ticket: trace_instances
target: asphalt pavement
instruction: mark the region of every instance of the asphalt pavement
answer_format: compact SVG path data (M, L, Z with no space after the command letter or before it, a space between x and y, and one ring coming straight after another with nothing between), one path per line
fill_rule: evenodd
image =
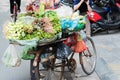
M116 31L111 31L110 34L102 33L98 33L100 34L93 37L94 41L96 44L97 51L98 57L96 69L96 71L99 75L101 79L102 80L120 80L120 67L119 69L120 65L120 56L119 58L120 54L120 37L119 39L120 35L120 30Z
M85 77L84 78L81 72L83 72L81 71L77 71L81 69L80 66L79 66L76 71L76 75L79 75L79 78L74 78L74 80L120 80L120 49L120 32L116 32L111 34L101 33L92 37L94 41L97 51L97 61L96 70L92 75ZM30 71L29 62L30 61L22 60L21 65L20 67L7 67L3 64L1 60L0 61L0 80L30 80L30 74L29 69ZM5 39L2 31L5 24L6 23L10 20L9 15L9 1L7 0L2 0L0 4L0 59L1 59L4 52L8 46L9 45L8 40ZM22 0L22 11L26 10L25 9L26 0ZM18 52L20 52L19 50Z
M10 17L9 4L9 0L1 0L0 5L0 80L30 80L30 77L29 68L30 70L29 65L29 61L22 61L21 66L19 67L7 67L2 63L1 59L3 55L3 54L7 48L9 44L8 41L9 40L6 40L3 34L3 30L4 24L5 26L8 21L9 23ZM22 0L22 4L24 7L25 1L25 0Z

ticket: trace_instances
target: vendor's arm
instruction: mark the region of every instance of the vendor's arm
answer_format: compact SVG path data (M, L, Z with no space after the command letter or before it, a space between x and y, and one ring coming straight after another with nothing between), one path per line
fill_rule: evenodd
M57 4L61 1L59 0L54 0L54 3Z
M74 6L73 7L74 11L78 10L81 5L84 1L85 0L80 0L78 3L78 0L74 0L74 5L73 3Z
M87 4L88 12L91 12L92 10L92 8L91 8L89 0L85 3Z

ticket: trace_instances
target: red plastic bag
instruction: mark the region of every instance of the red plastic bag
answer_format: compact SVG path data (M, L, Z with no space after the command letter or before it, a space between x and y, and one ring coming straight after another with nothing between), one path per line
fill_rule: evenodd
M74 51L78 53L83 52L85 49L86 51L87 46L86 48L86 45L83 40L81 36L81 34L80 36L77 32L75 35L76 43L74 47Z
M76 45L74 47L74 51L78 53L83 52L85 50L86 50L87 47L86 46L83 40L82 39L78 41L77 41Z
M75 36L71 36L67 38L64 42L64 44L65 44L70 47L75 45L76 43L76 41Z

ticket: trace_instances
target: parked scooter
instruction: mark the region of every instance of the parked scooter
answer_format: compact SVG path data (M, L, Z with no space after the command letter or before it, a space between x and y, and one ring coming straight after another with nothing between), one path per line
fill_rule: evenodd
M118 2L116 1L118 0L95 0L93 3L93 7L92 5L93 10L92 12L88 12L88 17L91 23L91 30L92 34L97 32L100 31L106 30L109 34L109 30L117 28L120 28L120 3Z

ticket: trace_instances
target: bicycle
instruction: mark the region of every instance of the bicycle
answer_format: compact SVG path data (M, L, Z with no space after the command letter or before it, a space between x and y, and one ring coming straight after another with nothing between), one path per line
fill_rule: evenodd
M75 51L72 52L69 58L67 58L64 60L60 60L59 64L58 62L55 61L58 60L55 56L54 52L56 49L54 48L56 48L55 44L61 42L65 41L66 39L63 38L63 39L55 41L56 42L50 42L45 48L45 45L41 48L38 50L43 50L44 52L38 52L40 51L36 52L39 54L36 54L37 55L35 59L33 60L31 60L31 80L40 80L38 79L45 80L64 80L65 76L64 78L65 68L67 65L69 72L74 73L77 66L76 60L73 57L75 53ZM79 53L79 61L83 71L84 71L85 74L89 75L93 73L95 69L96 63L96 49L93 41L90 37L86 37L86 39L84 41L87 47L85 51L84 49L84 51ZM39 57L43 54L45 53L48 53L46 54L50 56L45 57L44 61L43 59L42 61ZM42 64L41 66L41 63L45 63L44 67ZM44 68L42 69L39 69L39 67L43 68L42 67ZM45 49L51 49L49 50L45 51L47 50ZM41 43L40 45L42 45ZM41 54L39 53L41 53L43 53ZM35 62L36 60L36 64ZM39 64L40 62L40 65Z
M66 79L64 72L65 74L65 69L66 65L68 67L68 71L74 73L77 66L76 60L73 57L75 53L75 51L72 52L70 56L70 58L65 58L64 60L60 60L56 58L54 52L55 54L56 47L55 43L56 44L62 43L65 39L66 41L66 38L61 38L63 39L56 40L52 42L38 44L37 49L37 51L29 52L35 55L35 58L34 59L30 61L30 66L31 80L63 80L64 78ZM85 37L87 38L83 41L88 45L86 49L87 50L83 50L85 51L79 53L79 60L83 70L87 75L89 75L93 73L95 69L96 61L96 51L95 46L93 40L89 37ZM91 49L87 43L88 41L89 43L89 40L92 47L93 54L92 55ZM42 60L41 56L46 53L47 53L47 56ZM84 61L86 60L85 58L91 59L86 61ZM85 65L86 62L88 63L87 67ZM58 64L57 60L61 61ZM90 61L94 63L90 63L87 61ZM87 68L89 65L90 67L88 70ZM93 61L90 60L93 59ZM67 37L69 37L68 35Z

